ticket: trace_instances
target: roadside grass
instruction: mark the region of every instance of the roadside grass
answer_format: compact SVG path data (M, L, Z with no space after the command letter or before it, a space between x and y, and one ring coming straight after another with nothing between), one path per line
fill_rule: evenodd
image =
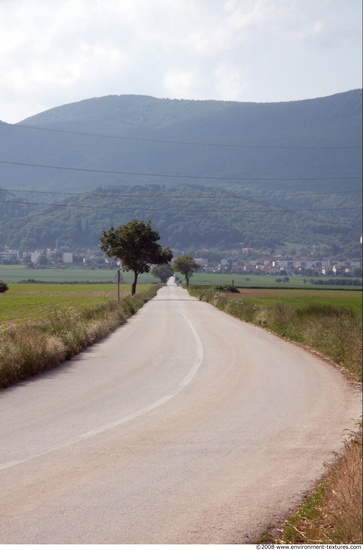
M362 425L360 421L357 431L346 436L344 452L335 454L335 461L331 464L325 464L326 472L313 492L295 512L278 527L270 526L269 530L260 539L263 543L286 544L363 544L362 531Z
M287 292L286 299L291 291L281 291L280 297L274 290L263 290L263 296L258 288L247 293L244 288L239 295L200 286L189 287L190 294L200 299L211 303L218 308L242 320L255 324L271 331L287 339L298 343L321 354L354 375L358 381L362 382L362 329L361 296L353 291L350 296L341 298L339 291L335 298L334 291L330 291L330 296L326 298L316 295L316 301L311 301L308 291L301 290L301 296L294 295L290 303L285 303L284 293ZM345 304L349 303L352 307L340 307L341 299Z
M242 320L258 325L292 341L302 344L313 351L317 351L353 375L355 380L362 381L362 322L361 307L343 307L338 294L335 299L334 293L329 297L330 303L319 303L321 297L317 295L317 302L305 303L306 291L297 291L302 293L301 298L294 296L288 304L272 290L263 295L256 289L247 294L243 289L243 296L218 291L211 289L191 287L189 293ZM347 434L344 452L335 455L332 464L326 464L326 473L304 503L281 526L270 526L255 544L362 544L362 423L360 419L356 432Z
M24 300L19 287L18 293L1 295L0 312L4 303L17 304L13 311L13 316L9 315L8 307L6 319L0 317L0 389L6 388L28 378L49 370L75 355L104 337L123 324L149 300L156 295L159 285L150 285L143 289L139 287L138 292L135 296L125 295L121 297L120 303L106 294L101 296L93 284L88 287L88 296L67 291L67 285L60 285L59 293L50 288L47 297L44 286L49 285L39 285L40 289Z

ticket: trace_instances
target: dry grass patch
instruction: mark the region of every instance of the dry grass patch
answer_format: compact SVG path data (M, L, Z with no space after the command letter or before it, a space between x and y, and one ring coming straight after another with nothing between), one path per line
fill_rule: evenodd
M269 541L279 544L363 544L362 531L362 433L360 424L358 432L350 434L345 443L345 452L335 455L335 461L330 465L326 465L327 472L318 487L297 512L286 521L278 532L276 537L268 537Z
M42 320L39 309L37 319L32 323L19 324L12 322L3 324L0 333L0 389L6 388L18 382L50 369L77 354L95 342L106 336L122 324L141 308L143 304L155 296L159 286L154 285L143 292L123 298L120 303L113 301L102 303L97 302L85 307L77 306L49 306L43 314Z

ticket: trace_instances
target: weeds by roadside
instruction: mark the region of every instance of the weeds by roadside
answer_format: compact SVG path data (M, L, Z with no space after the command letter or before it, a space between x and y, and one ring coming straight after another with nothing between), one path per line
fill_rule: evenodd
M71 307L55 307L47 313L45 319L32 325L11 326L0 335L0 389L6 388L28 378L50 369L75 355L107 335L120 326L149 300L156 295L159 286L153 285L150 289L135 295L123 298L120 303L113 301L78 310Z
M304 307L293 307L278 303L271 307L244 302L243 299L210 289L202 291L191 288L190 293L224 311L244 321L260 326L285 338L303 345L320 353L345 369L355 376L357 380L362 381L362 319L353 310L326 305L311 304Z
M343 453L335 455L334 463L326 465L326 474L309 497L283 525L278 527L272 526L257 542L265 544L362 544L362 424L360 420L357 431L348 435ZM301 344L320 353L348 371L358 380L362 381L362 319L351 310L332 306L311 304L304 307L289 307L281 303L270 307L252 304L212 289L202 291L190 288L189 293L240 319L260 326L283 337Z
M344 453L336 454L333 464L325 465L326 473L314 491L292 516L287 519L281 526L272 529L262 537L265 543L288 544L362 544L362 426L360 421L358 431L347 435Z

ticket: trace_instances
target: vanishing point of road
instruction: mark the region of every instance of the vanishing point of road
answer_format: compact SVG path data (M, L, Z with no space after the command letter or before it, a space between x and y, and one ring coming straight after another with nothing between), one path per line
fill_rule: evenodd
M324 471L323 462L333 460L333 452L342 449L344 430L352 429L361 414L361 392L339 370L324 360L259 328L237 320L194 298L171 281L129 321L109 337L58 368L0 393L0 544L215 543L251 542L269 525L285 516Z

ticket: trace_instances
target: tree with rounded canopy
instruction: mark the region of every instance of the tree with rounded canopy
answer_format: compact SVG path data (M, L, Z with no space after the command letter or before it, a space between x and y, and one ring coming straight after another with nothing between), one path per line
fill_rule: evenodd
M174 261L173 266L174 270L184 275L186 281L186 285L189 286L189 282L192 275L194 271L198 266L194 259L191 255L183 255Z
M172 260L173 256L172 251L168 248L163 249L158 242L160 238L159 232L152 229L151 220L146 224L141 220L133 219L128 223L116 229L112 227L107 231L103 231L102 236L100 238L101 244L100 248L110 257L115 257L121 260L122 269L126 271L133 271L134 275L134 279L132 285L132 295L136 294L136 288L138 276L140 274L149 272L152 265L157 265L166 264Z
M166 264L162 265L157 265L152 268L151 273L154 277L158 278L162 281L160 282L166 283L169 278L173 275L174 271L170 264Z

